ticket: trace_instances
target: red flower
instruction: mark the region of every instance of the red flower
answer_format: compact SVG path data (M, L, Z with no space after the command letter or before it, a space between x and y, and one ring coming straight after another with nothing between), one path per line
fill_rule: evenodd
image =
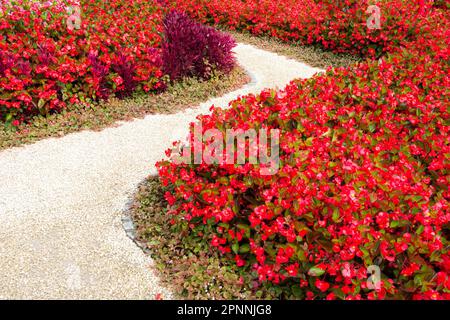
M419 265L415 263L411 263L408 267L403 268L401 272L401 275L408 276L410 276L414 274L414 273L420 269L420 267Z
M322 281L318 279L315 282L315 286L322 292L326 292L329 288L330 286L328 282Z
M289 276L296 277L298 273L298 269L299 267L298 263L294 263L296 264L292 264L286 267L286 271L288 272Z
M241 267L245 265L245 261L238 255L236 255L235 258L236 265L239 267Z
M118 76L116 76L113 80L116 85L118 86L122 85L124 81L123 81L122 77Z

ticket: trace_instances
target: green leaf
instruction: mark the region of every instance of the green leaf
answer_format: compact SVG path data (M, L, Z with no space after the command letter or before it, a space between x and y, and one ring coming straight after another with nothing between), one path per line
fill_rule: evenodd
M238 224L237 226L240 230L244 230L245 232L245 236L248 238L250 238L251 233L251 229L249 225L243 224Z
M235 254L237 254L239 251L239 245L238 243L234 243L232 246L232 249Z
M45 104L45 100L41 99L39 99L38 103L38 107L39 109L43 107Z
M340 299L345 299L345 295L343 291L340 289L332 289L332 291L336 296L337 297Z
M368 249L362 246L360 247L359 248L363 254L363 256L364 258L368 256L369 256L370 253L369 253Z
M316 266L315 266L311 268L310 268L308 272L309 275L314 277L318 277L324 274L325 272L325 270L320 268Z
M8 113L5 118L5 122L7 122L7 123L11 121L13 117L12 113Z
M312 137L308 137L310 138L306 139L305 144L307 146L312 146L313 144L313 142L314 138Z
M398 220L394 220L396 221L392 221L390 224L390 227L393 228L395 228L399 226L399 221Z
M248 253L250 251L250 247L249 244L245 244L241 245L239 249L239 253Z
M303 292L302 288L298 285L296 285L292 287L292 291L293 295L297 298L302 298L303 296Z
M416 232L417 235L420 235L424 230L424 226L422 225L420 225Z
M305 253L303 249L298 249L297 254L297 256L298 260L302 262L306 262L307 260L306 254Z
M332 216L332 220L337 223L340 221L340 217L339 210L338 208L334 208Z

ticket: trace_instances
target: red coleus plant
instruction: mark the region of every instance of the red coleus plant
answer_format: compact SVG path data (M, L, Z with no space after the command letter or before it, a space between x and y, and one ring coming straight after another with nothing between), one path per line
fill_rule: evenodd
M449 90L450 86L448 41L450 21L446 10L428 7L417 25L419 33L403 39L392 34L377 51L389 51L386 55L348 68L330 69L324 74L308 80L294 81L281 91L265 90L261 94L242 97L232 102L227 110L212 108L212 114L199 117L204 132L209 129L280 129L280 170L275 175L261 175L259 165L201 164L181 164L167 159L157 164L162 184L169 187L167 197L174 223L191 231L198 241L207 241L225 256L235 261L238 267L263 283L278 287L283 296L310 299L450 299L450 257L449 252L450 200ZM249 20L248 13L260 10L252 5L256 1L205 2L201 1L176 1L188 4L204 19L219 22L225 17L240 26L250 23L253 31L259 25L256 18ZM345 30L329 27L334 39L352 39L356 41L349 47L359 50L351 22ZM375 266L380 269L380 280L374 287L369 281L368 271ZM268 20L281 29L286 29L283 20ZM298 28L314 29L307 19ZM231 2L235 11L228 10Z
M170 76L170 80L175 80L185 77L198 77L203 79L207 79L211 77L214 71L218 71L229 73L235 65L234 57L232 51L236 44L234 40L230 35L220 32L213 28L206 26L194 21L184 14L173 10L168 13L164 19L164 39L162 46L163 71Z

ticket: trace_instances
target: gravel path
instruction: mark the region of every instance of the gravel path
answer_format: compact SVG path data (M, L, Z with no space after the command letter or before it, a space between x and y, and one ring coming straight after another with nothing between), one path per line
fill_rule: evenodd
M239 62L252 76L253 82L241 89L219 98L213 99L195 108L171 115L153 115L98 132L85 131L68 135L61 138L44 140L21 148L14 148L0 152L0 270L0 299L152 299L160 292L165 300L171 298L170 292L159 286L158 280L150 268L152 261L126 236L121 223L122 212L138 184L150 174L155 172L154 163L164 157L164 152L173 140L183 138L189 123L200 113L206 113L212 104L225 107L229 101L240 95L252 92L256 93L267 87L284 87L291 79L310 77L319 70L248 45L240 44L234 49Z

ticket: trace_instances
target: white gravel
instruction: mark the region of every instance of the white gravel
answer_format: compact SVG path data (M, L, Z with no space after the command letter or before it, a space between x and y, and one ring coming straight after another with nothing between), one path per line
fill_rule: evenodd
M68 135L64 137L48 139L23 147L6 150L0 153L0 299L152 299L160 292L165 300L171 298L171 293L159 285L157 278L150 268L152 261L126 236L121 223L122 212L138 184L150 174L156 173L154 164L164 157L164 152L173 140L183 138L189 123L200 113L206 113L211 105L226 107L229 102L237 97L251 92L256 93L267 87L282 87L295 78L306 78L321 70L306 65L256 48L249 45L239 44L235 50L238 61L252 76L253 82L244 88L173 115L152 115L98 132L85 131Z

